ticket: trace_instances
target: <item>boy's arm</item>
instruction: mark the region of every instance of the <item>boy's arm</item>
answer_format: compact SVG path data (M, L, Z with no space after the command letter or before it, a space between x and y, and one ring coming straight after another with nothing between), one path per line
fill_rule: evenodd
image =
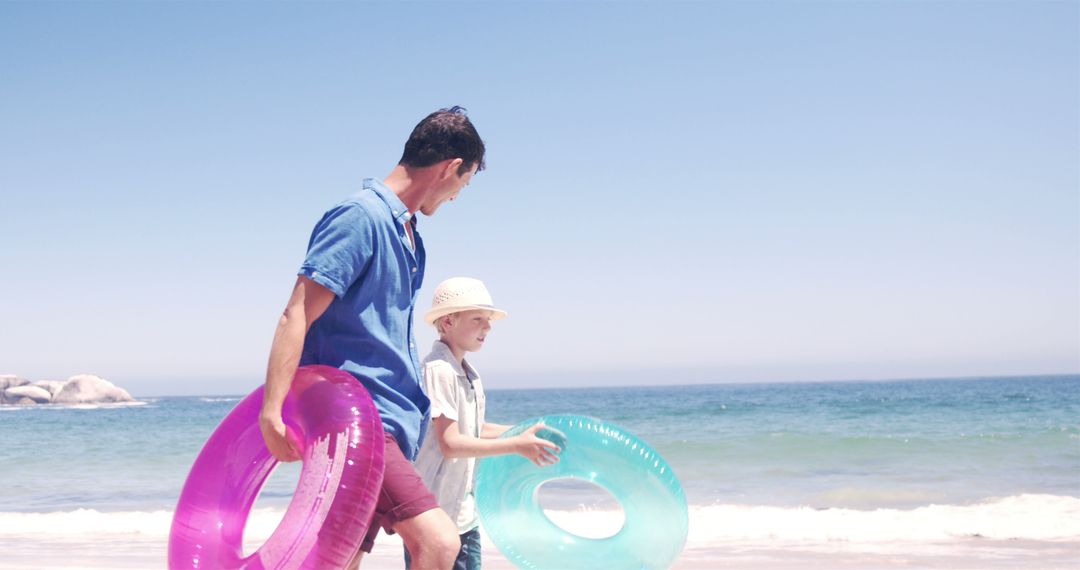
M305 337L312 323L323 314L335 297L330 290L301 275L297 280L290 298L275 331L267 369L264 397L259 419L260 429L268 449L278 460L293 461L300 459L299 453L286 439L286 427L281 417L282 405L290 387L300 359Z
M541 467L558 462L556 453L560 451L557 445L547 440L537 437L534 433L545 426L541 424L534 425L515 437L495 439L476 438L459 433L458 422L442 416L432 419L432 425L442 453L446 458L482 457L518 453Z
M480 438L491 439L500 437L503 433L512 427L507 425L485 422L481 429Z

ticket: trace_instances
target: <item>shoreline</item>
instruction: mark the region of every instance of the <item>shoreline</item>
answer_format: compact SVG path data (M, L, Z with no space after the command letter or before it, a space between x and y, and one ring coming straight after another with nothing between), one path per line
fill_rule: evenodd
M874 570L948 568L962 570L1034 569L1044 570L1073 569L1080 556L1080 541L1026 541L973 539L947 544L898 542L873 544L828 543L796 545L788 544L734 543L726 545L688 544L671 568L675 570L711 570L718 568L761 570L815 570L822 567L846 570ZM44 541L0 539L0 550L6 553L0 561L0 570L59 570L77 567L86 570L158 570L166 565L167 538L131 537L125 540L96 541L81 539L61 539ZM372 570L403 569L400 538L380 535L373 552L365 557L360 568ZM483 552L484 566L490 570L515 570L515 566L485 538Z
M759 570L816 570L823 567L844 570L936 569L979 570L1072 570L1080 556L1080 535L1067 528L1065 535L1049 535L1044 539L987 537L970 534L939 535L912 528L921 522L913 520L899 521L898 527L860 518L857 524L881 527L864 534L836 534L836 528L815 528L813 533L790 535L790 528L805 528L800 511L769 512L763 520L753 521L750 511L721 510L709 517L693 516L686 545L671 568L675 570L712 570L716 568ZM85 570L151 570L166 567L171 511L144 513L103 513L80 511L72 514L79 524L66 524L63 513L0 513L0 523L0 570L58 570L76 567ZM401 538L380 533L374 551L365 557L362 568L380 570L403 569ZM245 554L253 553L274 531L282 513L273 509L257 512L245 529ZM513 570L517 567L501 554L481 528L484 566L490 570ZM591 511L554 517L572 530L602 522L612 513ZM1071 520L1074 510L1060 512ZM768 529L754 529L768 520ZM1070 504L1080 499L1069 497Z

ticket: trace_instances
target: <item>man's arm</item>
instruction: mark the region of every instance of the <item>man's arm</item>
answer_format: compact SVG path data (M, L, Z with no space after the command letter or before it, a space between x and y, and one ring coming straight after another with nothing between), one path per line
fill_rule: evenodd
M265 443L273 456L282 461L295 461L301 458L299 452L286 439L286 427L281 417L282 406L295 374L303 348L304 340L311 324L323 314L334 298L334 293L304 276L299 276L286 307L275 331L267 369L264 398L259 420L260 426Z
M497 439L485 439L473 437L459 433L457 421L451 420L444 416L433 418L431 424L443 455L448 458L479 457L517 453L527 458L540 467L558 462L556 453L560 450L558 446L550 441L537 437L535 433L546 426L538 424L513 437Z

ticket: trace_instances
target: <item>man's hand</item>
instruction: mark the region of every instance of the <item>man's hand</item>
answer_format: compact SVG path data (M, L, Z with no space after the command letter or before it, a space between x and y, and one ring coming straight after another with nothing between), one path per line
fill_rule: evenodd
M561 451L560 447L552 442L535 435L539 430L548 429L544 424L539 423L530 427L520 434L513 437L516 441L516 452L528 459L538 466L543 467L557 463L559 459L557 454Z
M288 438L288 429L282 420L279 413L275 416L270 414L261 414L259 420L260 429L268 449L273 456L280 461L287 462L293 462L301 459L301 454L295 443Z
M272 455L281 461L295 461L301 458L298 444L288 439L288 430L281 417L281 410L299 363L305 337L313 322L323 314L334 299L334 293L304 276L298 276L292 293L276 329L269 357L263 403L260 412L259 425L265 444Z

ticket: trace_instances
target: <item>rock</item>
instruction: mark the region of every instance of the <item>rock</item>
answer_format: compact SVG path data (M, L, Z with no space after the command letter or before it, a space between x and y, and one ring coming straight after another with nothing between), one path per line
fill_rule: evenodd
M15 375L6 374L4 375L0 375L0 392L10 387L21 386L31 383L27 380Z
M51 395L50 399L55 398L56 396L67 382L59 380L43 380L32 383L32 385L46 389Z
M128 392L116 386L110 382L94 375L85 374L71 377L53 399L51 403L63 404L98 403L130 402L135 401Z
M5 374L0 376L0 404L13 404L14 402L7 399L4 394L6 390L11 387L15 387L29 384L29 381L15 375Z
M0 375L0 405L29 405L55 403L60 404L104 403L131 402L135 401L128 392L97 376L91 375L79 375L71 377L67 381L49 380L38 381L32 384L26 379L13 375Z
M46 389L42 387L31 385L25 385L7 388L4 392L4 396L7 401L19 404L23 403L23 399L29 399L31 404L38 404L49 403L52 398L52 394Z

